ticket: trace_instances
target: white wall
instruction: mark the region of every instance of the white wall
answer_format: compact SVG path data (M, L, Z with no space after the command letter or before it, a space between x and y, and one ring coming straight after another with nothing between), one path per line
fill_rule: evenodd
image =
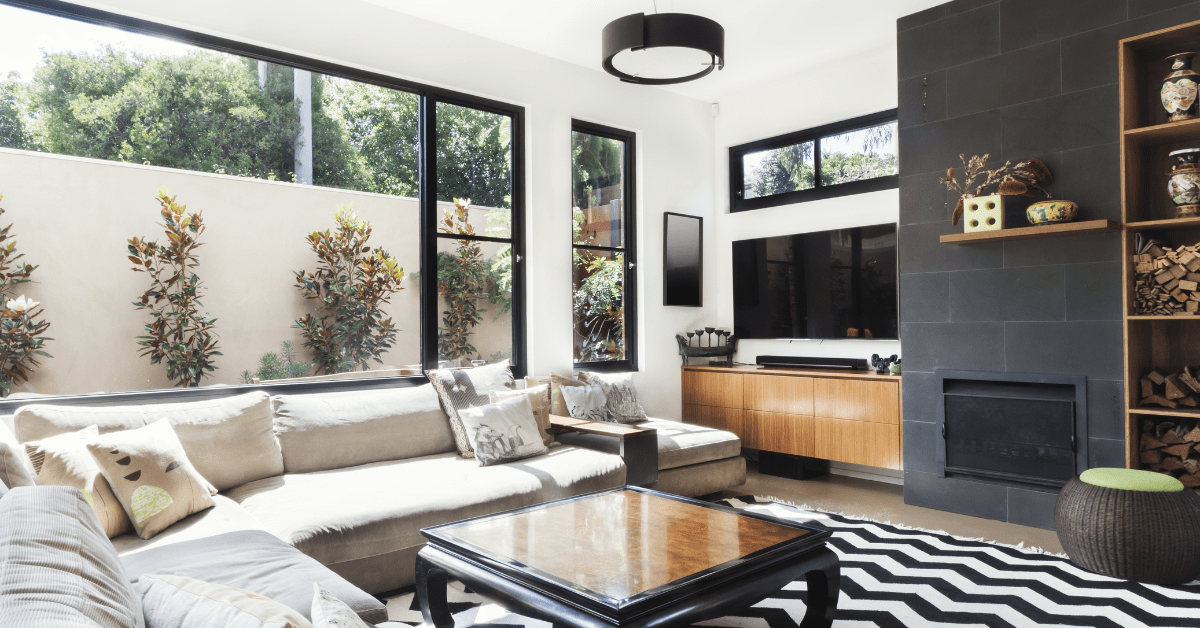
M709 104L657 89L620 83L599 70L590 70L354 0L288 0L169 2L158 0L111 0L78 2L85 5L523 105L526 109L528 245L527 256L529 349L531 371L540 373L571 368L570 123L573 117L638 132L638 200L640 232L641 371L636 380L648 413L666 418L680 417L678 357L672 334L715 319L715 300L706 309L661 307L662 212L671 211L713 218L714 181L711 156L714 138ZM707 271L705 294L717 294L719 276ZM715 229L710 229L706 249L713 250Z
M717 278L717 325L730 329L733 325L731 242L737 240L899 221L899 190L890 190L729 214L728 149L732 146L873 113L897 107L895 42L884 47L813 71L804 72L723 97L720 102L720 116L716 119L714 181L714 194L716 243L706 250L706 275ZM900 352L899 341L830 340L749 340L740 342L737 361L753 363L758 355L797 355L821 357L869 358L874 352L885 356Z

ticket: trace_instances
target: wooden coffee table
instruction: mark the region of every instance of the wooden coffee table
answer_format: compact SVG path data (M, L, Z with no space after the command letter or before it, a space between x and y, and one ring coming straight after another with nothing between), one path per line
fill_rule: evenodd
M425 622L439 628L454 626L446 598L447 577L455 577L476 592L497 601L510 610L565 626L596 628L612 626L679 626L719 617L762 600L794 580L807 580L808 606L802 628L830 627L838 601L840 572L837 556L824 545L830 531L636 487L623 487L421 530L428 542L416 559L417 594Z

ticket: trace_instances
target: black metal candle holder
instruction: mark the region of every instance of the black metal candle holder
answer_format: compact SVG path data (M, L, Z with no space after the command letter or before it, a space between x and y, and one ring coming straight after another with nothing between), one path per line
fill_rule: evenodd
M697 344L692 344L689 338L677 333L675 337L679 346L679 352L682 358L682 364L686 367L689 363L689 358L711 358L722 357L726 359L718 365L733 366L733 356L736 351L738 338L729 332L721 332L725 339L724 344L719 344L721 336L718 336L718 344L710 346L699 346L701 338L697 338ZM715 331L715 328L707 328Z

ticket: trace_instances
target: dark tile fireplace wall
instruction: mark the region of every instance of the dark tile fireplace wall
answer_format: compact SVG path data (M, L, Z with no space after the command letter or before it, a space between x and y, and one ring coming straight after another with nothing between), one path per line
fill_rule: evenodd
M1200 2L1169 0L957 0L897 20L899 77L901 330L904 364L904 425L905 497L906 503L1051 529L1056 492L938 476L935 369L1086 375L1088 379L1088 425L1090 466L1123 466L1121 276L1119 235L1109 234L969 245L940 244L938 236L963 230L950 225L949 215L955 199L937 181L951 165L962 170L958 155L991 154L992 166L1038 156L1056 174L1052 195L1081 203L1081 219L1120 219L1119 192L1117 42L1123 38L1200 19ZM1015 227L1025 225L1023 200L1007 210L1006 220Z

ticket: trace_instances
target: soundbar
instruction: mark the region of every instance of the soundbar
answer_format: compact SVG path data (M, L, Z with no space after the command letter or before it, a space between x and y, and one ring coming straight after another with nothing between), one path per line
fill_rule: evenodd
M864 359L818 357L784 356L759 355L756 360L757 364L765 366L778 367L812 368L853 370L868 370L868 361Z

